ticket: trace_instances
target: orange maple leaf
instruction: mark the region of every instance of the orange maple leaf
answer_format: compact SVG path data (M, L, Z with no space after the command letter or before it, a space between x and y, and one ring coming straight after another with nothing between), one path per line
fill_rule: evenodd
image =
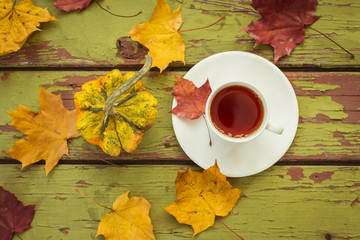
M151 207L150 203L146 199L142 197L136 197L128 198L129 190L123 194L119 196L113 204L112 211L104 216L100 222L96 236L100 235L104 236L106 240L133 239L152 240L156 239L153 233L153 227L149 215L149 211Z
M183 223L192 226L195 235L213 225L215 220L215 216L227 216L233 208L240 197L241 189L233 188L230 183L226 180L226 176L221 173L215 161L215 165L205 170L201 173L193 172L189 168L184 172L179 172L175 182L177 193L177 200L169 206L164 208L169 213L175 217L179 223Z
M11 0L1 0L0 3L0 55L2 55L19 50L23 45L26 41L30 34L39 29L37 28L40 24L40 22L47 22L53 20L57 20L55 17L51 16L47 9L43 9L33 5L31 0L24 0L14 6Z
M153 57L153 62L152 66L158 67L161 73L172 61L180 61L185 63L185 43L178 31L183 22L181 15L181 6L178 8L172 11L165 0L158 0L158 1L150 20L144 23L135 26L130 30L129 34L132 40L137 41L145 46L149 49L149 53L147 53Z
M60 96L52 94L41 88L38 99L39 105L42 111L38 112L33 111L25 106L19 105L18 109L12 112L7 112L11 115L13 122L10 124L15 127L20 131L28 135L26 140L23 139L15 142L14 146L7 152L13 158L22 162L22 167L24 167L44 159L46 175L55 167L60 159L64 154L68 154L67 139L80 136L80 135L76 130L76 123L77 115L76 110L69 111L64 107Z

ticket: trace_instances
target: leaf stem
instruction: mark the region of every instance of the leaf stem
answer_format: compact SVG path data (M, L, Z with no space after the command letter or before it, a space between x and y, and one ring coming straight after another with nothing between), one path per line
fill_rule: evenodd
M221 220L219 216L216 216L219 221L227 228L239 238L243 240L245 240L243 238L230 228Z
M98 205L102 207L110 210L112 211L114 210L106 206L100 204L95 201L87 196L77 189L74 190L89 200Z
M99 0L94 0L101 9L112 15L117 17L128 18L135 17L141 14L143 12L141 11L134 15L127 16L115 14L111 12L103 7L102 7L98 1Z
M202 116L204 120L208 131L209 141L209 146L212 146L212 141L210 133L210 130L208 124L204 115L205 114L201 114L201 116Z
M16 232L16 236L21 240L23 240L20 236L18 232Z
M220 19L213 23L207 26L198 28L190 29L182 30L178 31L179 33L182 32L190 31L199 30L203 29L208 28L216 24L225 18L225 16L222 16Z
M339 44L327 36L323 33L309 26L305 26L317 32L322 35L335 44L351 56L351 58L353 58L356 56L344 48Z

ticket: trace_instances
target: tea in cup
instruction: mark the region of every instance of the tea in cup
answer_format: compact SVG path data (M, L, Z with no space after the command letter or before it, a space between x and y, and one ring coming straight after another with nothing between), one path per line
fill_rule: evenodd
M211 93L207 101L205 111L205 116L211 130L216 133L219 137L227 141L234 142L246 142L256 138L266 129L280 135L283 131L283 128L269 123L269 114L267 105L265 99L258 89L248 83L237 81L232 81L221 86Z

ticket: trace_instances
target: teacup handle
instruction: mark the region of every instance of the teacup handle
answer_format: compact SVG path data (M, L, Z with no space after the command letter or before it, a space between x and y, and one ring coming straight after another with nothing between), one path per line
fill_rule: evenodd
M270 123L268 123L266 127L266 129L274 133L281 135L283 132L284 128L277 125L274 125Z

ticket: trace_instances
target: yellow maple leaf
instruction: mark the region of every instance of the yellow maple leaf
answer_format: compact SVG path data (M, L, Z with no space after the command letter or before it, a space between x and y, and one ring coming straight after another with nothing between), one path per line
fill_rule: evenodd
M181 61L185 63L185 44L183 39L178 32L178 30L183 22L181 15L181 6L178 8L172 11L165 0L158 0L158 1L150 20L144 23L135 26L130 30L129 34L132 40L137 41L145 46L149 49L149 53L147 53L153 57L153 67L158 67L161 73L172 61Z
M26 41L30 34L39 29L37 28L40 24L40 22L47 22L53 20L57 20L55 17L51 16L47 9L43 9L32 4L32 0L24 0L14 6L11 0L1 0L0 3L0 56L9 53L14 52L20 49Z
M10 124L15 127L20 131L28 135L26 140L23 139L15 142L14 146L7 152L13 158L22 162L22 167L29 165L44 159L46 175L55 167L60 159L64 154L68 154L67 139L80 136L80 135L76 130L76 123L77 115L76 110L69 111L64 107L60 96L52 94L41 88L38 99L39 104L42 111L40 112L36 112L26 107L21 105L14 112L7 112L11 115L13 122Z
M119 196L113 204L112 211L104 216L100 222L96 236L100 235L104 236L106 240L123 240L134 239L151 240L155 239L153 232L153 227L149 215L149 211L151 207L150 203L146 199L142 197L135 197L129 198L128 195L130 191L128 191L123 194Z
M241 189L233 188L224 175L220 171L215 161L215 165L205 170L201 173L194 172L188 169L184 172L179 172L175 182L177 193L177 200L169 206L164 208L169 213L175 217L179 223L183 223L192 226L195 235L213 225L215 220L215 216L227 216L233 208L240 197Z

